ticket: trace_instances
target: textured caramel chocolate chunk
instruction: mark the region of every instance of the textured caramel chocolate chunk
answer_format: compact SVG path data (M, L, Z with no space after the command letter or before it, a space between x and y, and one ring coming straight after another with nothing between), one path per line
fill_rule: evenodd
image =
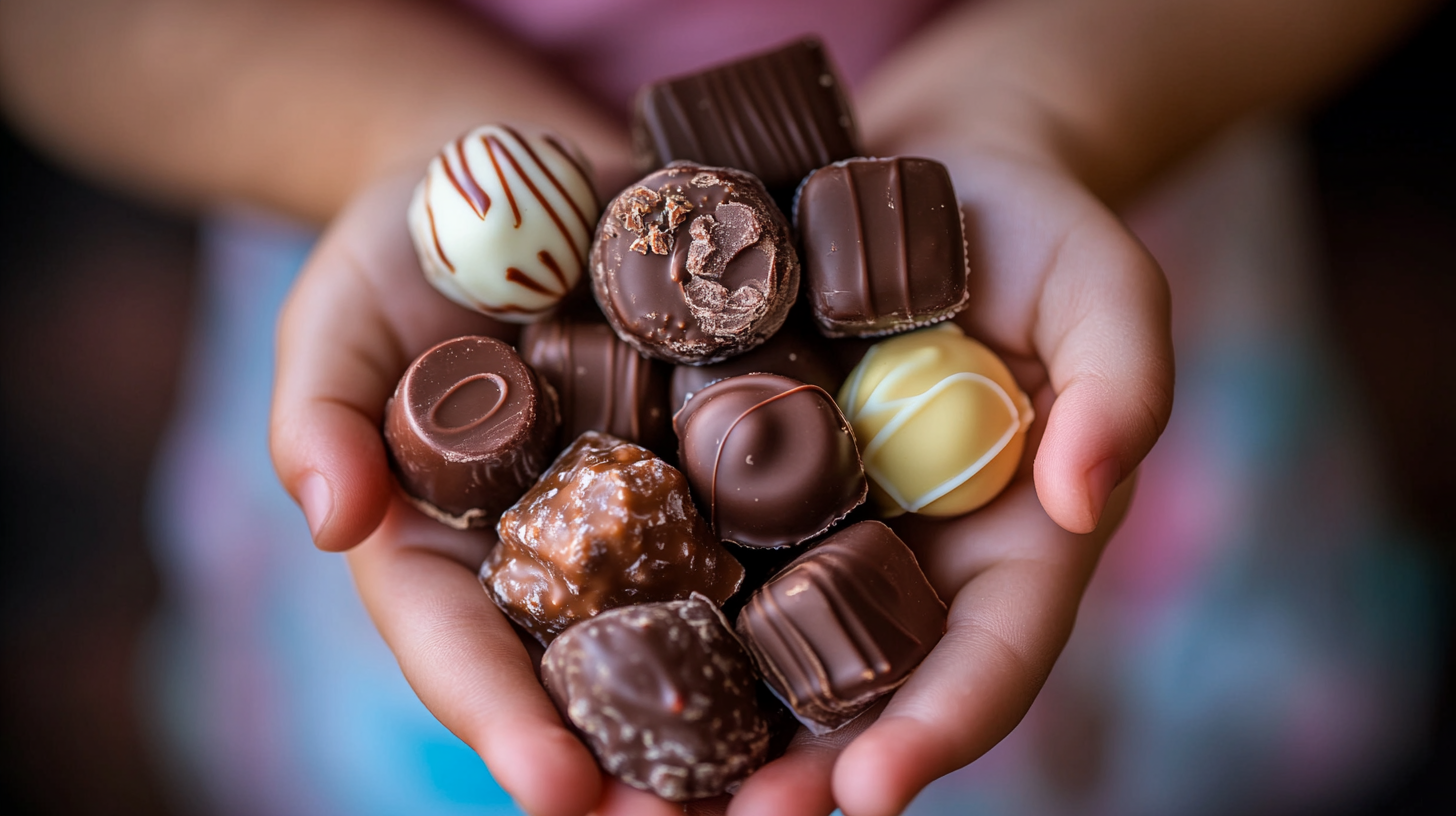
M771 190L792 189L810 170L859 153L853 119L844 88L818 40L804 38L789 45L689 75L643 87L635 102L634 141L639 163L647 170L677 159L737 168L756 174Z
M674 363L699 365L719 362L761 344L781 327L798 292L799 267L785 218L756 178L736 170L678 163L647 176L614 199L599 225L590 263L594 296L617 335L648 356Z
M697 591L720 605L736 592L744 575L741 565L723 548L694 508L682 474L643 447L596 431L582 434L520 500L502 515L498 528L499 543L481 568L481 581L507 615L546 644L575 622L586 620L610 608L631 604L682 599Z
M506 343L487 337L469 336L449 340L428 350L410 365L387 405L383 431L393 468L404 491L422 511L458 529L489 525L534 482L549 462L559 421L555 395Z
M756 678L747 655L712 603L699 595L687 600L632 606L609 611L566 631L548 647L541 666L544 684L566 718L585 738L604 770L628 783L674 802L719 795L765 762L772 734L756 698Z
M847 724L885 694L902 685L944 634L948 614L907 546L883 523L867 520L839 530L790 564L752 596L738 617L737 630L769 686L813 733L826 733Z
M832 399L823 389L776 374L747 374L724 379L697 392L674 417L680 463L714 529L720 538L751 547L779 547L795 545L823 532L865 500L868 487L851 429Z
M796 197L795 219L801 242L804 283L808 298L821 331L830 337L882 335L911 329L949 318L967 304L967 257L961 211L947 169L930 159L896 157L880 159L851 159L817 170L807 179Z

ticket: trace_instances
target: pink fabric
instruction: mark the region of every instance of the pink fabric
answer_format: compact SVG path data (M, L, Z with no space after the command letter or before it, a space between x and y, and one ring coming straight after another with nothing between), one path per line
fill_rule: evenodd
M795 2L791 0L734 0L730 3L695 0L463 0L506 33L550 61L567 76L614 109L625 112L632 95L644 83L695 70L809 34L819 36L851 88L866 77L874 66L946 4L946 0L856 0Z

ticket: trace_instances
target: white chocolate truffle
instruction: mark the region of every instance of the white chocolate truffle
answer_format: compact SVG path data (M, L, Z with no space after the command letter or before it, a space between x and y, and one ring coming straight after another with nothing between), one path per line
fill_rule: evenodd
M528 324L544 318L580 280L600 209L586 167L578 152L550 132L488 124L467 133L445 146L430 164L412 199L408 218L411 233L425 276L436 289L457 303L503 321Z
M944 323L881 342L872 347L843 385L837 400L855 432L871 487L870 497L886 518L908 512L934 516L953 516L969 512L989 502L1010 482L1020 463L1027 430L1035 417L1030 401L1001 359L982 344L966 336L954 323Z

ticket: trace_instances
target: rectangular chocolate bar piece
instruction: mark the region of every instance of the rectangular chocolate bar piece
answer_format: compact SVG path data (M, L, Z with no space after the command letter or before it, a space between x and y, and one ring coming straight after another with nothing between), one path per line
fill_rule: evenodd
M797 195L795 218L802 245L803 282L820 332L830 337L882 335L920 327L952 316L967 304L967 258L961 212L947 169L937 161L920 158L896 157L879 159L849 159L818 170L807 179Z
M757 175L771 192L790 190L815 168L859 154L852 115L842 84L817 40L806 38L779 49L689 75L646 86L637 95L633 134L640 163L648 170L678 159L738 169Z

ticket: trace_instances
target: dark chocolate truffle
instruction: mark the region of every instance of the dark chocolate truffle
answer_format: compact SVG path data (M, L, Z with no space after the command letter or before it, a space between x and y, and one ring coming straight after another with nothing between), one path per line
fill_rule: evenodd
M758 54L694 74L643 87L635 101L634 140L639 162L648 169L677 159L737 168L756 174L770 189L791 188L817 167L859 154L852 116L844 89L818 40L803 39L772 51Z
M967 257L961 212L947 169L930 159L896 157L883 159L853 159L816 170L805 182L796 198L795 217L803 251L804 279L807 296L821 331L830 337L883 335L912 329L952 317L967 304Z
M756 178L736 170L677 163L631 185L613 201L599 224L590 263L595 299L619 336L645 354L669 362L698 365L715 363L759 345L781 327L798 292L799 268L784 217Z
M549 463L559 418L555 396L509 345L489 337L469 336L449 340L428 350L409 366L387 406L383 431L394 470L404 491L422 511L457 529L490 525L533 483Z
M677 411L691 395L711 383L728 377L751 373L769 373L781 375L820 387L831 393L836 391L843 378L834 368L818 347L825 341L813 336L808 337L786 324L781 330L761 346L723 362L704 366L675 366L672 373L670 406Z
M554 388L560 401L562 420L562 438L569 441L590 430L601 431L660 452L671 442L671 412L668 401L669 369L664 364L644 357L619 339L607 323L560 317L525 327L519 344L523 358Z
M546 644L572 624L620 605L683 599L697 591L720 605L738 590L744 569L722 546L693 507L683 474L642 447L602 433L586 432L564 451L538 483L502 516L498 526L499 542L481 568L481 581L505 614Z
M838 531L794 561L752 596L739 615L736 629L768 684L810 730L819 735L836 729L854 719L881 696L902 685L944 634L948 611L926 579L909 548L883 523L866 520Z
M678 438L680 463L715 532L723 539L748 547L777 547L795 545L823 532L865 500L868 486L852 431L832 398L821 388L778 375L750 374L724 379L695 393L673 419Z
M699 595L687 600L631 606L607 612L566 631L547 648L542 664L543 683L564 715L582 734L605 771L625 782L674 802L719 795L766 762L771 730L756 701L756 681L749 658L712 603Z

